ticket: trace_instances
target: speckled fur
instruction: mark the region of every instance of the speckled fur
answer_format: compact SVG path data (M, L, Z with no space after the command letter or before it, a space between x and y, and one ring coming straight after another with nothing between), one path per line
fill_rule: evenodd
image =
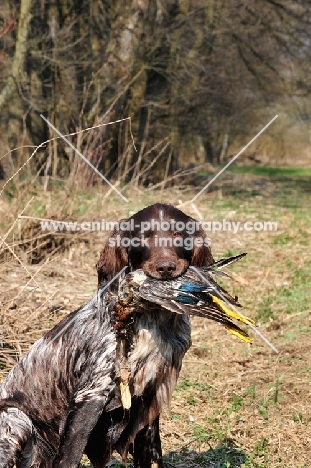
M150 244L148 248L125 248L114 243L118 236L132 238L140 235L135 226L134 232L114 231L104 247L97 264L99 291L90 302L68 316L44 337L36 343L25 357L12 369L0 388L0 468L12 468L16 462L16 468L77 468L83 452L87 454L95 468L104 468L115 448L125 459L128 452L134 454L134 468L163 468L159 426L159 414L163 408L169 406L184 355L190 344L190 328L188 317L146 306L130 310L114 310L112 301L106 304L103 286L127 265L133 271L142 268L145 274L157 279L165 279L182 275L190 265L200 267L214 263L209 246L195 247L191 250L180 248L158 248L154 242L154 232L149 235ZM138 212L129 219L139 226L143 221L156 220L196 221L171 205L157 203ZM131 394L131 406L127 411L123 408L119 390L120 354L125 363L129 374L128 383ZM175 268L173 273L160 274L159 262L172 262ZM205 239L205 231L200 227L189 237ZM174 231L159 232L158 236L175 236ZM118 292L116 283L110 287L114 294Z
M103 291L99 290L90 302L68 316L46 335L33 345L29 352L10 372L0 387L0 468L18 467L45 468L60 467L73 468L78 466L83 452L86 452L96 468L104 467L115 448L126 459L128 451L133 452L134 437L146 426L152 425L163 408L169 406L172 394L181 366L183 356L190 345L190 324L186 316L156 310L134 313L131 317L131 345L127 356L130 372L130 387L132 398L132 407L127 411L122 407L119 388L116 381L116 354L118 333L116 332L113 301L106 305Z

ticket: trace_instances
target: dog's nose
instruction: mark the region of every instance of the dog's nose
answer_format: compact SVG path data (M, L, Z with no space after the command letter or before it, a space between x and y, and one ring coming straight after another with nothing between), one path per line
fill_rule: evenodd
M170 261L161 261L156 264L156 271L163 277L167 277L172 275L172 274L176 269L176 265L174 262Z

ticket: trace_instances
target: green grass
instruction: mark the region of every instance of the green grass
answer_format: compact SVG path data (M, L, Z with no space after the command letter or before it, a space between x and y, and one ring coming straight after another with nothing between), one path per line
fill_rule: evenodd
M282 211L289 208L303 213L310 219L310 212L309 208L311 201L311 168L279 167L268 167L248 166L232 164L213 185L210 190L222 189L222 199L213 202L216 206L225 207L229 210L239 210L241 205L248 210L263 203L273 204ZM206 181L210 180L213 175L206 173ZM305 203L302 203L301 195L303 196Z
M172 464L178 462L182 459L187 466L192 466L206 468L233 468L244 467L247 457L244 451L234 446L232 440L228 439L215 448L211 448L207 451L197 452L185 448L181 452L171 452L164 457L164 466L168 468L175 465Z
M197 390L200 392L206 392L208 393L212 387L207 384L198 380L180 379L179 380L176 386L175 391L179 392L182 391L187 393L188 392L192 392L193 390Z
M311 177L311 168L289 167L266 167L239 165L238 164L230 166L230 171L236 173L247 173L257 175L262 175L282 177Z
M297 269L296 265L290 261L287 264L287 270L291 272L291 277L285 283L285 284L277 288L273 287L270 290L270 294L266 294L262 299L258 306L258 310L256 320L263 323L271 319L275 319L278 309L288 314L292 314L306 310L311 299L311 261L305 262L304 267Z

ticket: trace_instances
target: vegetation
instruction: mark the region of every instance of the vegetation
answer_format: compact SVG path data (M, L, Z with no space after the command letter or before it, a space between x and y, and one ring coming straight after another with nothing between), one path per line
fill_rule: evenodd
M181 375L173 399L171 413L163 415L161 428L166 468L307 468L309 464L309 438L311 418L310 384L311 372L310 349L310 289L311 267L310 246L311 224L309 210L311 200L310 185L304 184L305 174L292 172L283 177L283 171L260 173L245 171L242 166L239 171L225 172L222 184L218 181L211 192L202 195L197 204L185 204L181 208L191 215L206 220L221 219L262 221L273 220L279 222L277 231L249 231L209 233L215 258L247 251L248 255L229 270L234 279L224 285L238 296L248 315L257 320L263 332L280 352L277 356L255 336L251 347L228 334L221 326L202 319L193 319L193 345L185 358ZM39 184L27 189L31 193L26 195L19 191L9 200L2 197L0 202L2 239L8 244L1 244L0 257L1 336L0 371L2 377L35 340L70 311L89 299L96 287L95 263L106 234L101 232L42 232L37 219L17 219L27 200L33 197L24 214L33 218L71 220L80 222L86 219L120 219L148 204L161 200L177 205L192 198L194 189L181 187L161 192L143 192L140 188L132 193L131 203L125 205L117 196L97 188L69 192L63 188L43 192ZM256 184L265 189L254 193ZM116 461L115 467L121 467L120 461Z
M52 2L27 0L0 1L0 381L31 344L69 312L89 299L97 285L94 266L108 232L95 231L43 230L40 223L58 220L75 223L122 219L153 202L170 202L197 219L206 221L277 222L277 230L249 230L209 232L215 259L247 251L247 256L231 268L233 280L223 283L238 298L280 353L274 354L255 338L252 347L239 342L218 325L196 317L193 321L193 346L186 356L169 414L163 415L161 428L166 468L306 468L310 466L311 380L310 341L311 239L310 142L310 49L311 3L307 0L195 0L56 0ZM189 202L220 168L250 140L276 114L280 115L270 128L193 203ZM41 119L40 113L55 125L96 168L107 177L130 202L126 203ZM123 466L116 458L114 468Z
M40 117L41 113L64 134L75 133L87 128L122 119L118 125L103 126L71 137L73 143L97 167L112 180L117 180L121 188L125 184L150 186L164 180L169 184L179 185L185 171L193 173L194 166L208 168L210 163L219 164L239 148L276 114L280 114L279 119L248 154L256 162L266 155L291 162L307 151L310 127L310 55L309 38L311 5L307 0L262 1L250 0L229 1L141 0L57 0L53 2L26 0L0 1L0 43L1 53L0 90L0 155L23 145L37 145L57 136ZM20 174L40 174L46 187L50 178L54 181L64 180L70 188L73 184L89 186L98 178L61 139L54 139L51 143L38 151ZM6 155L1 161L0 175L6 180L27 160L33 150L24 148ZM129 116L137 150L135 151L129 131Z

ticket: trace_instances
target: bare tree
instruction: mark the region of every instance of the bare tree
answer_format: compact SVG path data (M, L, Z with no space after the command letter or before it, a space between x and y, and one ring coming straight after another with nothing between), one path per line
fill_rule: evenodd
M155 0L81 0L42 0L36 4L28 0L15 0L10 11L3 9L2 24L19 11L18 29L8 34L15 43L14 53L7 55L7 66L0 74L3 84L0 94L0 112L2 130L8 121L5 117L11 108L10 121L19 125L10 125L11 145L16 145L26 130L31 141L38 144L51 135L39 116L42 112L64 132L69 133L104 121L108 116L113 120L131 116L138 152L134 152L127 137L125 124L107 128L101 134L85 135L73 140L102 171L123 181L148 184L160 181L193 164L220 163L225 157L231 142L250 133L274 106L282 107L290 113L293 97L296 103L310 94L310 86L307 78L310 73L310 40L308 36L311 6L307 0L262 0L207 1ZM92 180L70 150L61 142L54 142L49 151L35 161L35 169L45 175L66 177L72 172L71 182L80 172L82 180L89 184Z

